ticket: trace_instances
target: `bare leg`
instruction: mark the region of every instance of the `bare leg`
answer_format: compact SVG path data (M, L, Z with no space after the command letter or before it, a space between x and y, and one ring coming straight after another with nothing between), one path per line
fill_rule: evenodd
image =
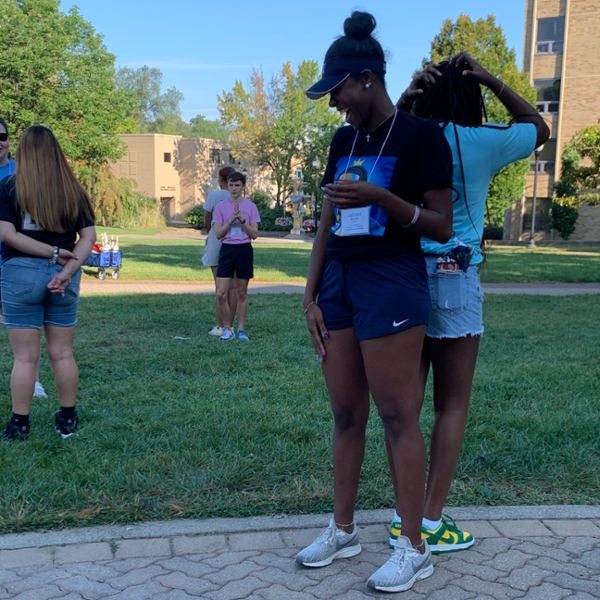
M419 368L419 386L418 390L419 408L419 415L422 408L424 397L427 379L430 367L429 338L426 337L424 341ZM386 450L394 492L395 498L399 498L400 494L393 457L389 440L387 434L385 434L385 440Z
M237 311L237 305L238 303L236 287L237 287L237 277L235 276L231 279L228 294L228 301L232 317L232 325ZM239 325L239 317L238 320L238 328L240 328Z
M215 308L217 324L219 327L223 327L223 321L217 295L215 293ZM216 289L216 275L218 268L217 266L212 266L211 268L215 285L215 291Z
M248 310L247 292L249 280L245 279L236 279L236 284L237 306L238 330L245 330L246 319Z
M78 376L78 369L73 354L73 343L75 327L67 327L45 326L46 341L48 354L54 373L55 380L60 403L60 406L66 408L75 406L79 379Z
M333 448L334 496L334 517L337 524L350 525L354 520L354 511L364 453L366 428L369 412L369 394L360 347L353 328L341 330L329 331L330 338L326 342L327 356L323 363L323 371L330 397L331 407L334 417ZM349 534L353 531L352 527L340 527Z
M456 339L430 339L429 344L434 380L434 401L435 415L431 438L430 464L424 513L425 518L434 521L440 520L445 501L453 480L466 428L470 395L477 357L480 336L469 336Z
M14 357L14 363L11 375L11 386L12 408L13 412L20 415L29 415L36 378L36 366L39 362L41 331L37 329L8 329L8 334Z
M223 323L223 327L227 329L231 329L234 315L231 312L228 300L228 292L231 278L222 278L216 277L216 289L217 303Z
M419 366L426 326L421 325L396 334L364 341L360 344L363 356L369 387L381 418L389 441L399 493L396 499L397 510L403 519L402 534L409 538L414 547L421 547L421 528L424 504L426 456L424 440L419 426L420 390L420 377Z

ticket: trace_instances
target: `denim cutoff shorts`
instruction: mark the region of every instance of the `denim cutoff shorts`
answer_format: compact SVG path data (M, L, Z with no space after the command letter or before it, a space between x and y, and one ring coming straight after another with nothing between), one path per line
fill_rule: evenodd
M2 307L5 325L9 329L40 329L45 325L61 327L72 327L76 325L80 293L81 268L72 275L71 281L64 292L64 296L50 292L47 286L53 277L63 269L62 265L52 264L46 258L14 257L3 264L1 285L2 295Z
M466 273L462 271L447 271L437 272L437 257L428 255L426 259L427 270L431 301L431 312L428 329L426 333L427 337L440 339L445 338L458 338L482 335L484 330L482 313L483 293L480 283L477 265L470 266Z

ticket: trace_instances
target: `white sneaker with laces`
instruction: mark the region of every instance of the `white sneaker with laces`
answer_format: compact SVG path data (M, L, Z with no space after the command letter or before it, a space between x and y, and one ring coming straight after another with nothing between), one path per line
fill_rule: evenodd
M349 534L338 528L335 524L335 520L331 518L329 526L312 544L297 554L294 560L299 564L308 567L321 567L326 566L332 563L334 559L341 558L348 558L356 555L360 553L362 549L359 540L358 529L355 524L353 533Z
M212 336L219 336L223 335L223 328L218 326L219 325L215 325L209 332L208 334Z
M33 397L47 398L48 397L41 383L36 381L35 384Z
M431 560L431 553L427 542L423 541L426 550L423 555L413 548L409 539L404 536L399 536L396 541L395 550L389 560L368 579L367 584L371 589L387 592L398 592L405 591L411 588L417 580L424 579L432 575L434 569Z
M231 329L225 329L223 333L220 337L219 339L221 340L228 341L234 339L235 339L235 335Z

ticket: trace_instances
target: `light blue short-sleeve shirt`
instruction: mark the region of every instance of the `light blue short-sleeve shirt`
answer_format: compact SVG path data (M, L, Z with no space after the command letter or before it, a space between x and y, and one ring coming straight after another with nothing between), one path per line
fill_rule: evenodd
M535 148L537 136L535 125L528 123L514 124L510 126L490 123L486 126L474 127L454 126L451 122L443 130L452 150L454 199L453 210L453 237L447 244L441 244L425 238L420 241L425 254L443 256L455 246L454 236L473 247L475 252L470 264L479 264L483 259L480 248L484 225L485 206L490 183L494 175L507 165L530 156Z

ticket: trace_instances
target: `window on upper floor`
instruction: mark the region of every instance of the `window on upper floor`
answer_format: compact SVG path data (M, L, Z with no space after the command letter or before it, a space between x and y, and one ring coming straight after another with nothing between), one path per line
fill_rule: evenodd
M557 144L556 139L548 139L543 145L542 149L540 150L537 162L537 170L538 174L554 175L557 149ZM530 158L530 169L529 173L534 174L536 166L535 153Z
M565 21L564 16L560 17L544 18L537 20L537 31L536 54L559 54L563 53Z
M533 83L537 90L537 108L541 114L557 114L559 111L559 106L561 82L561 79L536 79Z
M163 158L165 163L171 163L171 153L165 152Z
M220 149L212 148L210 151L210 159L212 163L217 164L221 164L221 151Z

